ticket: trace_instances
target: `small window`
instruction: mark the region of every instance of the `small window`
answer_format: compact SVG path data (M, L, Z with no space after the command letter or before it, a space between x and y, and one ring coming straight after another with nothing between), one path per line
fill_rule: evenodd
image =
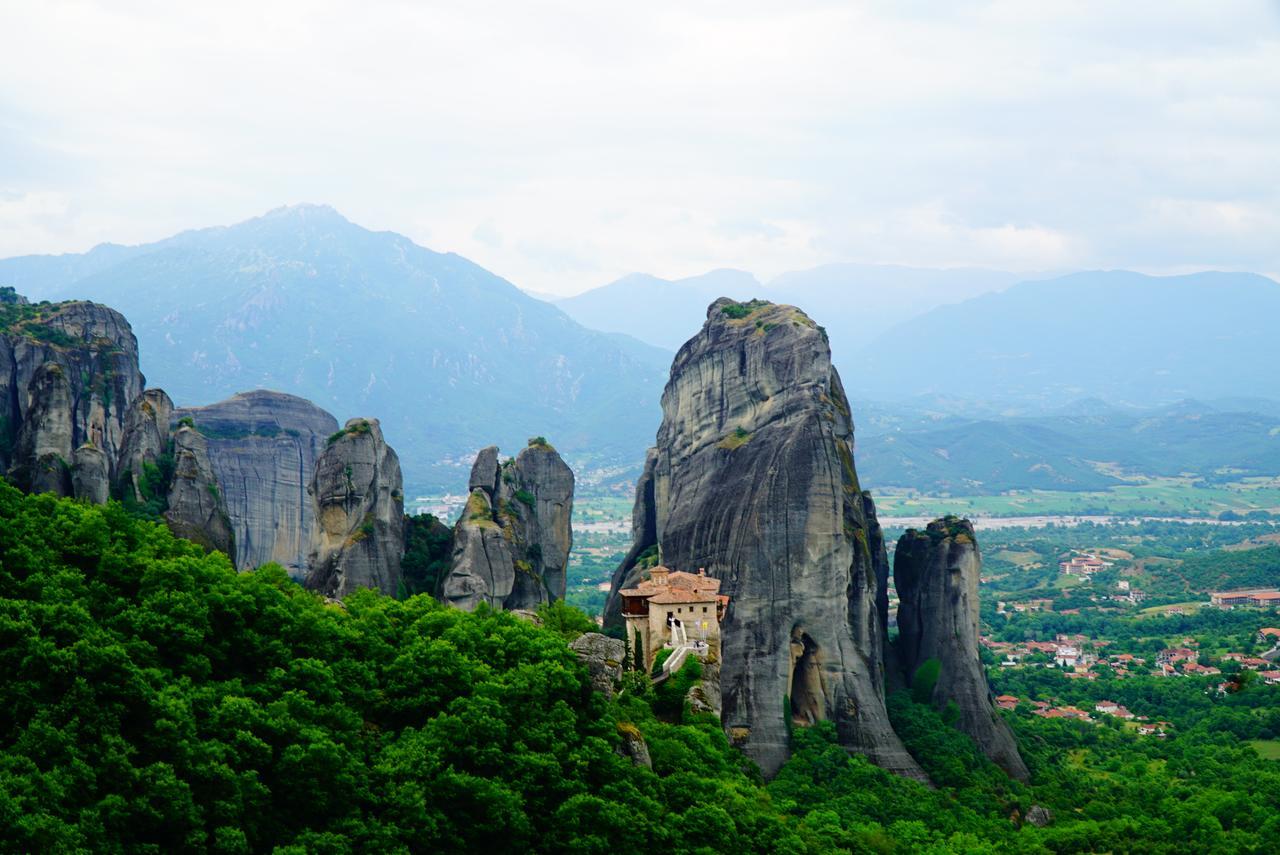
M704 614L708 612L708 608L707 606L703 606L702 609L702 611Z

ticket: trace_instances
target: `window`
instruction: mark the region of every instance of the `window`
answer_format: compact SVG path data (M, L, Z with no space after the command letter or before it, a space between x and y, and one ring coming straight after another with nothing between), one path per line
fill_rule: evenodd
M707 606L703 606L702 609L702 611L704 614L708 612L708 608Z

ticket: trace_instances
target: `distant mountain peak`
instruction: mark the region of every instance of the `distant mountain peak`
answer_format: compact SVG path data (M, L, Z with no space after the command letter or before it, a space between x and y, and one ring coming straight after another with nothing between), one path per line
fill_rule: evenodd
M296 203L281 206L268 211L259 219L336 219L345 222L351 222L329 204L305 203Z

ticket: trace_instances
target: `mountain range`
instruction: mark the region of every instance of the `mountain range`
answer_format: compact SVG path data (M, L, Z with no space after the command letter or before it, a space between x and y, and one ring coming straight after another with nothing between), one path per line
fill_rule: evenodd
M1165 407L1142 409L1117 407L1098 399L1087 399L1044 415L963 417L900 404L864 404L854 415L860 415L856 456L864 480L880 487L907 487L929 494L987 494L1013 490L1103 490L1141 477L1190 475L1212 484L1280 473L1280 413L1262 403L1256 409L1271 409L1270 414L1236 408L1249 402L1226 400L1207 403L1189 400Z
M144 373L183 406L207 405L241 391L267 387L308 398L339 417L376 416L404 462L406 486L415 491L459 490L476 449L493 444L517 448L539 434L555 443L578 474L582 491L633 482L656 426L659 398L673 353L702 323L714 299L762 297L802 307L825 328L858 422L858 458L868 484L966 492L1032 488L1095 489L1115 483L1118 470L1158 475L1179 467L1209 477L1224 467L1259 474L1280 473L1276 427L1280 341L1269 330L1280 311L1280 285L1258 274L1213 272L1163 278L1122 271L1091 271L1032 281L1007 271L836 264L761 280L742 270L722 269L675 281L637 273L575 297L538 299L463 257L427 249L396 233L367 231L326 206L298 205L230 226L195 230L140 246L101 245L86 253L0 259L0 282L34 299L92 299L123 311L138 337Z
M883 333L857 352L858 370L848 380L851 393L884 401L931 393L1052 409L1081 397L1099 397L1111 402L1141 406L1163 406L1185 399L1209 399L1233 396L1279 398L1280 386L1274 367L1280 363L1280 339L1274 333L1274 319L1280 315L1280 284L1264 276L1246 273L1207 272L1161 278L1127 271L1087 271L1047 280L1020 283L1003 291L930 310Z
M572 317L592 328L622 332L674 351L705 316L705 306L717 297L762 298L804 307L829 333L835 361L854 400L903 401L932 394L993 403L1003 410L1045 411L1086 396L1134 406L1164 406L1186 398L1279 398L1280 386L1270 368L1280 360L1280 342L1268 332L1280 307L1280 283L1252 273L1205 272L1181 276L1150 276L1127 271L1085 271L1044 279L1001 271L971 269L935 270L873 265L838 264L780 275L765 284L744 271L720 270L674 282L638 273L576 296L555 301Z
M0 281L35 299L76 297L108 304L127 316L138 338L145 374L183 406L207 405L244 389L269 388L304 396L339 416L377 416L405 463L406 481L417 489L462 487L475 449L492 444L522 448L528 436L545 435L582 469L608 471L632 465L652 438L669 355L629 337L586 329L562 312L460 256L430 251L395 233L366 231L326 206L301 205L279 209L237 225L186 232L166 240L136 247L102 246L82 255L26 257L0 261Z
M931 269L884 265L841 263L785 273L764 283L745 270L723 269L673 281L646 274L633 274L575 296L553 300L571 317L590 328L627 334L674 352L705 319L707 306L722 295L741 300L759 298L804 307L827 329L837 364L852 358L864 344L891 329L896 324L934 308L1012 286L1024 277L1017 273L971 268Z

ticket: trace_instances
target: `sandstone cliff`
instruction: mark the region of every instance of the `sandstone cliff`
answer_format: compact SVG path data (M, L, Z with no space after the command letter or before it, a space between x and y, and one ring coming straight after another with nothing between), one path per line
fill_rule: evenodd
M339 429L334 416L301 397L257 389L208 406L178 409L172 419L189 418L208 441L208 454L231 521L236 547L234 562L238 569L251 569L272 561L283 565L296 579L306 577L308 556L315 527L315 510L307 491L327 439ZM162 423L168 428L168 415Z
M451 566L441 585L441 598L461 608L473 609L482 601L500 609L531 609L542 603L565 598L566 570L572 541L571 524L574 475L555 450L541 437L531 440L515 459L499 464L498 448L490 446L478 453L469 482L472 494L454 530L454 551Z
M0 471L8 472L23 489L71 495L75 485L72 474L74 452L84 446L93 446L103 452L103 461L85 454L79 483L92 494L99 491L98 466L105 461L110 479L123 436L125 410L142 389L136 340L125 319L112 309L88 302L30 304L13 295L0 303Z
M94 504L105 504L110 497L110 468L108 459L102 450L92 444L85 444L74 450L72 458L71 475L72 495Z
M220 551L230 556L235 552L234 535L209 458L206 439L191 426L183 425L173 434L173 449L174 469L164 517L171 530L179 536L199 544L207 549Z
M318 460L309 490L317 521L311 539L306 586L331 597L341 597L358 588L374 588L391 595L398 594L405 539L401 469L396 453L385 443L378 420L351 419L340 432L331 437Z
M970 736L990 759L1014 777L1025 782L1029 776L1009 727L996 710L979 657L978 587L981 570L980 552L970 521L949 517L931 522L924 531L908 530L899 540L894 559L894 579L899 596L897 654L904 678L919 693L927 695L938 710L954 703L960 714L955 726Z
M64 497L72 494L70 472L73 442L72 408L69 383L63 366L55 362L46 362L37 368L27 388L27 408L17 433L11 475L20 488L33 493L51 492Z
M831 360L825 332L797 308L755 301L745 304L722 298L710 306L704 327L676 355L662 400L663 420L637 490L634 549L615 575L606 619L617 620L618 590L638 582L637 556L656 544L664 564L680 571L702 568L722 581L721 592L732 598L722 629L721 683L723 724L733 740L770 775L787 759L789 728L832 719L842 744L888 769L920 779L926 778L891 728L884 703L883 633L877 604L888 569L873 503L859 488L852 457L853 429L848 402Z
M163 390L149 388L133 401L125 416L123 437L117 467L117 480L116 493L120 498L142 503L152 499L153 482L161 476L160 468L167 457L171 461L170 425L173 403Z

